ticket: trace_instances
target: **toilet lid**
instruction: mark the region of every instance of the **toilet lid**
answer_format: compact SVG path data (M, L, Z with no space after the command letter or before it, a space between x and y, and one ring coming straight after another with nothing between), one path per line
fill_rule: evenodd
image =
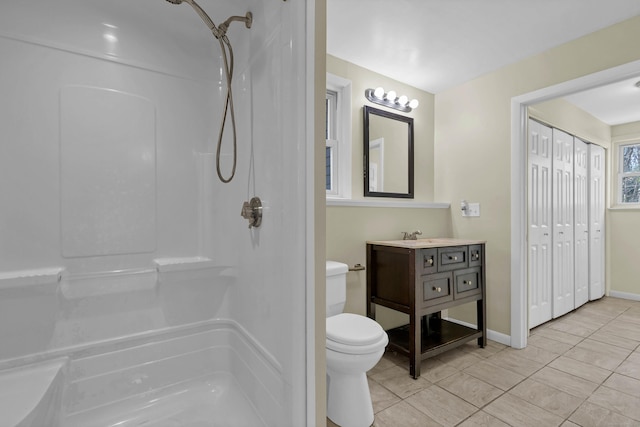
M339 343L354 346L365 346L379 342L385 333L381 326L375 321L367 317L350 313L342 313L326 319L326 333L327 339Z

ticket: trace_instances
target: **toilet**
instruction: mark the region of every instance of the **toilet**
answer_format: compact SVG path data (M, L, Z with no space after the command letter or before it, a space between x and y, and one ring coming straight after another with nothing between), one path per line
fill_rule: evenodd
M374 413L366 373L378 363L388 342L387 334L377 322L367 317L350 313L342 313L346 299L346 274L349 267L345 264L333 261L326 261L326 341L327 377L327 416L333 422L342 427L370 427L374 422Z

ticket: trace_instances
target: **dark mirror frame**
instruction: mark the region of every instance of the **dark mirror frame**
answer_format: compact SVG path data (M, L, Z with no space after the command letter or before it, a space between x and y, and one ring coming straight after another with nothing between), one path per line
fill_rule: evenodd
M378 109L368 106L364 106L364 186L364 197L375 197L406 198L414 198L414 129L413 118ZM369 191L369 131L370 115L374 115L406 123L408 126L408 133L407 137L408 151L407 173L408 173L408 193L375 192Z

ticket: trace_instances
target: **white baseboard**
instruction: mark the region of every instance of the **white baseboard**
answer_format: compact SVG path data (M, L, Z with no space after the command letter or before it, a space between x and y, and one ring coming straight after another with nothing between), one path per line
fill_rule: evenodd
M614 291L613 290L609 292L609 296L624 299L638 301L640 301L640 294L628 293L626 292Z
M500 343L504 345L511 346L511 339L510 335L507 335L493 330L487 329L487 339ZM455 323L471 328L477 328L477 325L455 319L454 318L444 317L444 319L449 321Z

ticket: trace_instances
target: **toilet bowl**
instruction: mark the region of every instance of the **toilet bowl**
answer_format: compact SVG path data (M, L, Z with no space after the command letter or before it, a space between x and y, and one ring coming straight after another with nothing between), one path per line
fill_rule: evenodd
M388 343L388 336L378 323L367 317L350 313L342 313L346 296L346 281L347 265L327 260L327 307L326 330L327 386L327 417L340 427L370 427L374 420L373 408L366 376L366 372L375 366L381 358Z

